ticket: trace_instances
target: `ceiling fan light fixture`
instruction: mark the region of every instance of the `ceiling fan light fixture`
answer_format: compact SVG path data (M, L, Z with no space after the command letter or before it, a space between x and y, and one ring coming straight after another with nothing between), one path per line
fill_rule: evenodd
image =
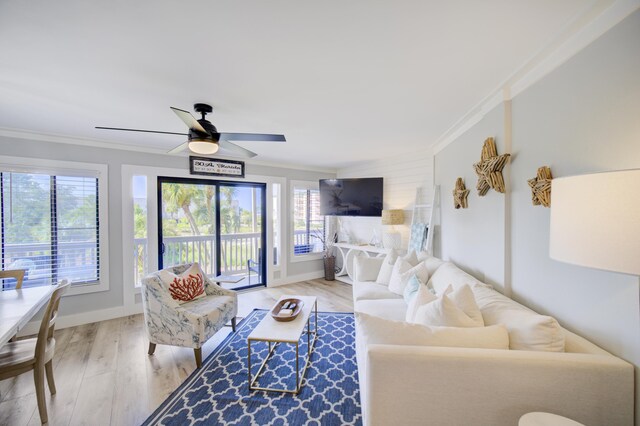
M217 143L211 140L202 139L204 140L190 140L188 144L189 149L193 152L197 154L206 155L210 155L214 154L218 151L219 147Z

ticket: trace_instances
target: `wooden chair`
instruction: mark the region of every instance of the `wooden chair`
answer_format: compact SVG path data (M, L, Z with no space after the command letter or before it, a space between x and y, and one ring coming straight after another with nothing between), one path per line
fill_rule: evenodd
M0 279L14 278L16 280L16 284L15 288L17 289L21 289L25 274L25 270L21 269L16 269L14 270L8 270L0 271Z
M71 284L64 279L54 291L47 306L42 320L37 338L26 339L8 343L0 348L0 380L11 378L32 370L34 371L34 377L37 401L41 422L45 425L48 421L44 386L44 380L45 372L50 391L52 395L56 393L56 389L53 374L52 363L55 347L54 328L61 296Z

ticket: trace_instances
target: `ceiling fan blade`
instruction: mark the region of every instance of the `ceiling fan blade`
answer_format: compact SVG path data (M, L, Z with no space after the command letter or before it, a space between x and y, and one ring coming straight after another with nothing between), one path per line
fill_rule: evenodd
M278 142L286 142L284 135L270 134L263 134L241 133L231 133L221 132L220 135L220 140L231 141L255 141Z
M257 154L251 151L239 146L225 140L221 138L218 143L221 150L226 152L219 152L220 154L229 153L229 155L232 155L245 158L254 158Z
M209 134L200 123L193 116L190 112L173 107L170 107L173 111L190 129L207 134Z
M170 132L160 131L146 130L138 129L118 128L108 127L96 126L95 128L97 129L108 130L127 131L136 132L151 133L164 134L177 135L186 136L189 134L182 133Z
M188 142L183 142L185 143L181 144L167 152L169 154L175 154L184 151L188 146Z

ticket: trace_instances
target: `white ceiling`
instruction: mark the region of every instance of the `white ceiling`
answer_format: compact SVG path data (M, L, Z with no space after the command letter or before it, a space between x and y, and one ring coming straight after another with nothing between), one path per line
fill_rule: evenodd
M184 141L179 137L94 130L96 125L184 132L184 126L170 110L169 105L191 110L194 102L212 103L215 113L209 117L221 132L285 133L288 143L238 143L259 153L259 160L337 168L356 162L393 156L435 143L448 128L548 44L573 21L595 6L596 0L548 0L332 1L191 1L3 0L0 4L0 127L61 135L167 150Z

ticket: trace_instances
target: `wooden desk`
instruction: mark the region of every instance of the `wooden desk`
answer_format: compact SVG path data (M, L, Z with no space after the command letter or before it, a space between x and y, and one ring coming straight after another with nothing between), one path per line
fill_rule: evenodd
M27 288L16 290L10 290L0 291L0 347L6 343L20 330L24 327L43 306L47 304L53 291L58 287L56 286L47 285L47 286Z

